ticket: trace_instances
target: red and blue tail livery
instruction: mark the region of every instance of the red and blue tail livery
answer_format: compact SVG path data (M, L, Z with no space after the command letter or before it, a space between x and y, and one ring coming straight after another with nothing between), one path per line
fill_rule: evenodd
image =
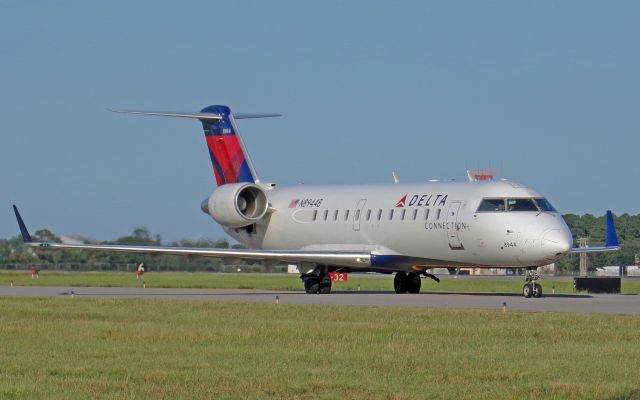
M204 119L199 119L202 123L207 145L210 155L217 184L222 185L231 183L246 182L254 183L256 179L238 133L233 116L229 107L221 105L214 105L205 108L200 112L207 114L215 114L221 116L220 120Z

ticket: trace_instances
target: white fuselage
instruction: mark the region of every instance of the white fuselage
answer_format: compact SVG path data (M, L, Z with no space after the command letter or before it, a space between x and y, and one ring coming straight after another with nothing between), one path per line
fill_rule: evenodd
M372 266L381 270L409 270L415 267L499 266L526 267L549 264L564 256L571 248L573 241L570 231L560 214L554 211L478 211L482 199L543 199L541 194L521 184L509 181L473 182L452 182L401 184L308 186L304 185L266 190L271 211L250 229L225 227L225 231L247 247L261 249L282 249L350 251L362 250L373 253Z

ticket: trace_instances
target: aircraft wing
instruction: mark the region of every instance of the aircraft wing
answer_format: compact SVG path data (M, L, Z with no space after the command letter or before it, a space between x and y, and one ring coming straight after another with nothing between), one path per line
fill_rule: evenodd
M302 263L306 262L311 263L336 265L348 267L363 268L371 267L372 254L364 252L334 251L269 250L230 249L177 247L163 246L111 245L95 244L69 244L34 242L31 237L21 216L15 204L14 210L24 243L31 247L43 249L78 249L153 254L198 256L220 258L230 258L251 260Z
M572 253L588 253L603 252L616 251L620 250L620 246L614 224L612 212L609 210L607 210L605 218L606 225L605 244L604 246L592 247L585 247L573 248L569 251Z

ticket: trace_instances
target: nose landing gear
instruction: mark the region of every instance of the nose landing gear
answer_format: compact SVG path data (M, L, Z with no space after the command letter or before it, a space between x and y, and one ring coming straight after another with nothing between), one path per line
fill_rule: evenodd
M531 267L526 269L525 282L523 289L523 294L525 298L532 298L530 297L539 298L542 296L542 286L537 282L540 278L540 274L537 272L536 267Z

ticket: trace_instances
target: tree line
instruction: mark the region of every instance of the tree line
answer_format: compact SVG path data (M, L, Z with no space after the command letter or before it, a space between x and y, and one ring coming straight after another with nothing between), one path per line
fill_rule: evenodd
M589 270L604 266L623 266L634 265L636 255L640 254L640 214L632 215L626 213L619 216L614 216L614 222L622 250L615 252L597 253L589 254L588 259ZM579 237L589 237L589 246L603 245L605 241L605 216L597 217L591 214L585 214L580 216L573 214L565 214L563 216L573 235L575 241L574 246L577 248ZM579 267L579 256L575 254L556 262L556 270L568 273L578 271Z
M287 267L243 261L226 260L204 257L192 257L165 255L150 255L97 251L60 250L48 251L38 251L23 245L20 235L7 239L0 239L0 268L22 269L29 268L72 270L133 270L138 263L144 262L147 269L156 270L230 272L240 268L244 271L282 271ZM634 265L635 255L640 254L640 214L636 215L623 214L614 218L622 250L617 252L589 254L589 269L610 265ZM241 244L231 244L225 239L213 239L183 240L164 244L159 235L153 235L146 227L136 227L130 235L121 237L113 241L97 242L104 244L193 247L200 248L242 248ZM588 237L590 246L603 245L605 238L605 223L604 216L565 214L564 218L571 230L576 241L581 237ZM556 270L563 273L571 273L577 271L579 267L578 255L570 255L556 263ZM34 241L47 242L59 242L60 238L49 229L42 229L32 235Z
M0 239L0 268L9 269L18 269L33 268L53 270L87 270L104 271L113 270L133 272L139 263L144 263L146 271L190 271L227 272L236 271L239 267L244 271L265 271L261 264L244 261L232 260L224 261L220 259L205 257L196 257L169 255L147 255L143 254L101 251L87 251L67 249L42 251L22 245L22 237L18 235L8 239ZM182 240L163 244L160 235L153 235L146 227L135 227L130 235L124 236L112 241L89 241L92 243L122 245L164 246L204 248L243 248L237 244L230 244L228 240L220 239L216 240L207 238L195 240ZM61 242L60 237L47 229L41 229L31 235L34 242Z

